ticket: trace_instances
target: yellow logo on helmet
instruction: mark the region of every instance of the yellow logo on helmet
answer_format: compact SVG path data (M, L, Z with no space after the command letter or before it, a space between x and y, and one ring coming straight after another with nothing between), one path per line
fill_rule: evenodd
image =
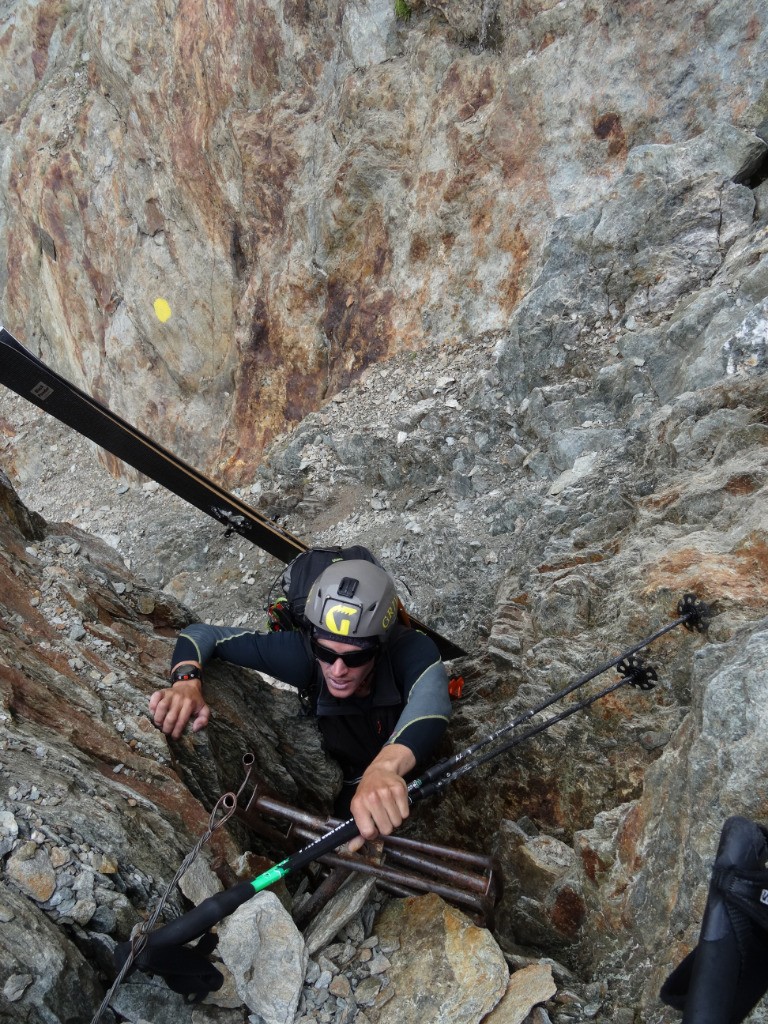
M360 608L352 606L340 604L333 604L325 611L324 618L324 623L327 630L335 634L343 636L349 636L352 632L352 627L360 613Z
M382 628L386 631L391 626L398 609L398 600L396 596L386 610L382 622Z

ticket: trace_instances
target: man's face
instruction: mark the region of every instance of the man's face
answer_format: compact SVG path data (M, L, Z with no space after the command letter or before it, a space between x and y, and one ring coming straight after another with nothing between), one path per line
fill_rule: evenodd
M370 679L374 663L375 649L371 648L370 657L363 665L351 668L339 657L329 663L318 657L318 661L329 693L336 698L347 698L354 695L365 696L370 692ZM354 654L359 656L362 650L354 645L325 639L314 641L315 650L327 651L332 655Z

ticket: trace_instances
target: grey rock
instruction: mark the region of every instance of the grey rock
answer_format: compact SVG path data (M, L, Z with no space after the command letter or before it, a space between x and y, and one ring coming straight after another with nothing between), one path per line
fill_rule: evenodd
M12 974L8 979L3 987L3 996L11 1003L18 1001L22 996L34 979L31 975L26 975Z
M323 948L348 925L354 920L368 899L375 884L373 876L353 873L343 884L335 895L305 930L304 937L308 951L310 955Z
M380 978L372 976L362 980L355 989L355 996L356 1002L362 1006L367 1007L373 1006L380 991L382 986L382 982Z
M391 967L391 962L387 957L380 953L373 957L367 964L368 970L371 976L383 974Z
M331 971L327 970L322 970L318 978L314 983L315 988L322 990L327 989L329 986L333 976Z
M547 1011L544 1007L538 1006L533 1008L526 1024L553 1024Z
M768 145L756 135L725 122L720 122L711 126L688 142L678 145L649 145L636 148L628 154L627 169L631 174L642 173L656 175L670 181L696 177L704 169L716 174L723 179L742 179L749 178L768 153Z
M73 919L82 926L87 925L91 920L96 910L96 904L93 900L79 899L75 904L71 912Z
M194 860L181 877L179 881L179 887L186 897L192 904L197 905L207 898L214 895L222 890L223 886L206 861L203 853Z
M12 850L17 839L19 830L18 825L14 816L10 811L4 810L0 812L0 857L3 857Z
M299 932L277 898L273 893L260 893L244 904L225 920L219 931L219 954L232 973L239 996L250 1010L261 1015L267 1024L280 1024L287 1020L292 1020L298 1005L308 958L307 950Z
M13 915L0 930L0 961L3 965L3 995L13 1006L14 1019L45 1020L58 1024L82 1016L83 1010L94 1014L101 1001L103 991L94 971L63 931L55 927L33 903L1 882L2 904L9 908Z
M92 930L98 933L109 934L114 933L117 927L117 916L113 908L108 906L97 906L88 922Z

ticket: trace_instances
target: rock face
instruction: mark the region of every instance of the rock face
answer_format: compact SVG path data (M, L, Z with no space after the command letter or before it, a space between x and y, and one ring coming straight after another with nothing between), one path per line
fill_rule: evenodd
M697 941L707 888L690 884L690 879L708 877L717 848L723 822L734 812L762 823L766 822L765 771L760 752L763 746L766 685L760 662L768 648L768 622L764 619L751 628L737 633L729 643L703 648L695 660L691 714L658 761L648 770L642 799L616 811L611 822L603 820L597 828L578 835L580 851L590 878L589 899L598 899L601 911L590 920L590 945L615 947L610 930L616 925L628 937L642 929L647 944L649 928L658 937L657 954L649 964L647 945L640 957L627 946L623 954L612 948L612 957L621 963L620 986L647 970L645 998L652 998L671 969ZM765 1007L749 1019L765 1020Z
M661 680L653 693L621 689L454 784L439 801L420 807L416 832L498 855L507 882L495 934L516 967L554 956L559 993L531 1020L674 1021L656 998L663 976L695 943L721 824L733 813L768 821L763 778L768 534L768 226L764 11L731 4L414 3L409 22L373 2L137 6L16 4L0 44L17 77L3 93L3 312L7 325L66 373L203 469L217 462L256 504L314 543L367 543L394 571L412 610L471 650L447 746L457 750L530 709L670 621L686 591L712 605L707 634L675 629L646 652ZM0 456L31 510L0 486L0 682L3 700L0 832L8 922L47 937L88 995L98 995L110 942L125 936L190 846L222 790L240 785L242 754L253 748L271 785L296 803L319 805L336 780L288 695L221 669L211 729L169 748L145 718L146 699L164 675L172 633L192 616L237 624L258 619L277 566L136 482L99 477L93 451L7 395L0 406ZM34 989L37 966L10 943L2 958L5 1000L69 1009L70 989ZM396 1017L418 986L403 986L400 1002L370 974L355 1005ZM211 861L227 885L241 849L217 832ZM344 981L328 968L342 1012L352 1014ZM163 988L152 1013L177 1013Z
M312 724L300 717L297 698L255 680L252 691L220 679L217 721L200 744L186 739L170 747L147 716L147 696L163 682L172 643L167 635L189 619L189 612L167 596L132 579L111 548L68 526L52 529L24 509L3 477L0 481L0 586L3 619L0 631L0 779L0 854L3 859L0 1006L16 1020L91 1019L104 995L103 978L113 977L112 950L157 903L179 864L211 823L210 811L220 794L243 781L242 754L253 750L259 775L293 801L320 806L331 794L339 772L322 756ZM204 852L226 884L233 884L240 848L228 832L216 830ZM173 889L167 905L171 912L181 909L179 893ZM256 732L242 731L237 723L251 720ZM292 751L289 770L281 763L285 751Z
M33 902L16 892L13 886L0 887L2 926L0 933L0 946L3 956L3 985L0 1003L3 1020L26 1020L29 1006L37 1008L41 1021L46 1015L53 1020L78 1019L85 1006L99 1007L101 996L92 967L65 933L49 922L45 914L38 910Z
M766 13L731 1L620 6L601 0L568 4L418 0L408 21L398 21L391 0L336 0L327 4L246 0L213 6L195 0L158 4L44 0L14 5L0 42L3 65L12 69L0 105L3 144L0 283L4 320L23 341L137 425L154 423L162 441L201 467L247 480L264 443L360 375L362 368L402 349L504 329L534 280L552 224L611 194L633 148L690 141L717 121L752 130L768 115L761 58L766 46ZM675 268L678 278L708 272L704 252L694 266ZM632 284L622 271L611 282L615 290ZM649 303L659 303L659 288L648 281ZM674 234L673 220L658 227Z
M394 1024L418 1018L426 1023L456 1020L479 1022L494 1008L507 988L509 969L499 949L489 939L488 932L471 925L462 914L446 907L437 896L427 896L416 899L398 901L385 911L377 922L377 931L385 942L406 930L409 940L407 947L393 955L392 981L396 989L409 990L410 1000L394 1000L387 1003L380 1018L383 1024Z

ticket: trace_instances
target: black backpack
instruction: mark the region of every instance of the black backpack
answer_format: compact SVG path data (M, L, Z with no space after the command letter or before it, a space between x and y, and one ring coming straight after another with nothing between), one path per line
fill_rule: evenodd
M296 557L282 570L270 589L267 606L267 627L269 631L307 629L309 625L304 613L309 590L312 584L323 571L334 562L342 560L364 560L380 566L380 562L365 546L358 545L347 547L318 547L309 549Z

